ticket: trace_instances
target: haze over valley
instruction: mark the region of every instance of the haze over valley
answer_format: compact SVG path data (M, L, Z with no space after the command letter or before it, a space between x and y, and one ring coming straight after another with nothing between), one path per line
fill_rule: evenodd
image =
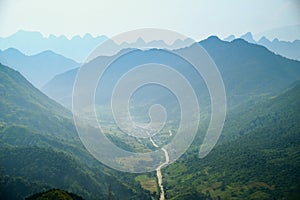
M152 2L131 0L126 3L119 1L57 2L40 2L29 0L12 3L7 1L0 2L0 115L0 200L37 200L56 199L85 200L108 199L174 200L229 199L300 199L300 40L299 3L295 1L266 1L263 6L259 0L244 4L237 1L222 2L212 1L186 2L176 1Z

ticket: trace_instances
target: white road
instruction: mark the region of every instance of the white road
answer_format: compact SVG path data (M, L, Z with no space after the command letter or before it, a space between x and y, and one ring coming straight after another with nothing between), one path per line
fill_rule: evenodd
M164 151L165 157L165 162L158 166L156 170L157 177L158 181L158 184L160 188L160 200L165 200L165 195L162 181L162 177L161 168L165 165L169 163L169 156L167 150L164 148L160 149L163 151ZM153 145L153 146L158 147L159 147L153 140L150 136L150 140Z

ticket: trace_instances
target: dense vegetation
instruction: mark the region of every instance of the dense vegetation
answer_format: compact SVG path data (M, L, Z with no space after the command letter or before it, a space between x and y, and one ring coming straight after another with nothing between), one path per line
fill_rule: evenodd
M300 195L300 174L299 170L300 164L300 84L296 84L293 88L278 96L242 106L239 106L230 120L228 128L224 130L224 134L231 134L231 126L235 126L235 129L240 135L228 142L224 142L216 147L208 156L203 159L197 158L197 152L198 148L194 147L194 153L187 154L179 160L164 170L165 177L164 179L167 190L167 197L170 199L202 199L200 198L216 199L299 199Z

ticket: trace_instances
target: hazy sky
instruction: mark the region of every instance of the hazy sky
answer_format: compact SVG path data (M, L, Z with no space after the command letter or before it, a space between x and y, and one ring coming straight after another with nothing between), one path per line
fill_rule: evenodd
M121 32L139 28L164 28L173 30L179 32L195 39L201 39L213 34L223 38L231 34L240 35L246 32L250 31L256 34L267 31L271 29L300 24L300 0L253 0L249 1L235 0L228 1L222 0L120 0L86 0L82 1L68 0L0 0L0 36L7 36L21 29L28 30L39 31L46 36L50 34L59 35L63 34L70 38L76 34L83 35L88 32L94 35L103 35L112 36Z

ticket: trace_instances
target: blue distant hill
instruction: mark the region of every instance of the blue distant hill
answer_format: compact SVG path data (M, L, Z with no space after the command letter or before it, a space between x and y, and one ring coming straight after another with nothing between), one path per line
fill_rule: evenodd
M46 83L56 75L64 72L71 69L78 67L80 64L72 60L61 55L55 53L49 50L30 56L24 54L18 50L13 48L10 48L3 51L0 50L0 63L7 65L18 71L29 81L36 87L39 88Z

